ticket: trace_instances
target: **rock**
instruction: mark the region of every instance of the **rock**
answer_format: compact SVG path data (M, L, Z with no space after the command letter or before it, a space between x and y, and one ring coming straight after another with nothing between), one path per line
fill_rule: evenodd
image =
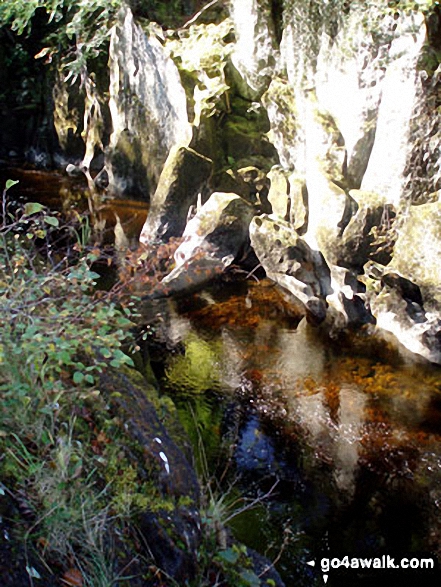
M145 512L139 516L138 525L142 535L158 569L177 584L184 585L195 578L197 572L198 550L201 539L201 535L199 523L199 513L195 510L191 512L182 508L177 508L173 511Z
M213 194L195 216L190 220L185 229L182 243L175 252L176 267L163 279L156 295L178 293L199 287L214 277L222 273L234 260L239 253L247 240L249 224L254 213L253 208L244 200L235 194L218 192Z
M125 430L136 443L138 449L145 459L139 465L148 467L153 465L156 472L158 485L163 495L178 499L183 496L188 496L194 504L198 505L200 492L197 477L182 448L178 446L158 417L154 406L147 397L147 390L133 383L127 375L121 372L110 371L100 376L100 390L106 397L112 409L123 423Z
M268 200L271 206L273 214L279 217L283 220L287 220L289 200L289 185L285 174L280 166L273 166L267 175L270 182L270 186L268 196Z
M237 175L241 178L244 183L248 185L250 202L256 205L260 213L271 213L271 206L268 201L269 183L265 173L259 169L253 166L248 166L237 170Z
M438 314L426 311L423 305L418 302L422 301L421 293L417 285L395 273L387 273L379 279L371 269L370 274L376 283L370 285L368 289L368 296L372 312L376 318L378 327L393 334L402 345L412 352L417 354L434 363L441 363L441 320Z
M331 282L329 269L320 253L310 248L308 244L300 237L288 223L281 221L277 218L265 214L254 218L250 226L250 232L251 244L268 277L289 291L304 304L312 321L319 323L325 319L327 306L325 297L331 293Z
M80 166L69 163L65 168L66 174L72 177L79 177L83 175L84 175L84 169Z
M222 141L225 152L236 164L239 167L253 166L259 157L267 163L267 168L278 161L276 150L265 134L254 121L244 117L235 115L231 115L227 119L223 127Z
M366 285L358 280L358 277L355 271L334 265L331 265L331 283L333 293L326 298L329 305L334 312L331 312L331 330L334 331L346 328L357 328L362 325L367 324L375 324L376 320L372 314L365 297Z
M236 42L232 57L232 61L235 81L241 95L247 98L254 99L261 96L264 90L268 87L276 61L277 55L275 27L272 19L271 4L269 0L258 1L254 0L242 0L238 2L230 2L230 14L235 26Z
M176 145L188 145L191 139L191 129L188 118L186 97L177 68L153 26L147 32L135 22L131 10L127 7L120 11L117 23L111 32L109 54L109 73L110 77L109 104L112 131L106 153L106 165L109 175L110 188L116 193L147 198L155 191L161 171L170 149Z
M289 177L290 216L290 222L299 235L304 235L307 230L309 217L308 200L308 191L305 179L293 172Z
M351 204L355 212L342 232L340 240L335 241L334 258L338 266L350 268L359 273L363 273L363 267L369 259L384 265L389 264L392 258L395 239L394 223L396 212L392 204L387 204L382 197L374 193L357 190L350 190L350 196L352 200Z
M391 268L396 270L401 276L416 284L420 287L425 303L432 301L433 309L439 311L441 307L441 247L441 201L410 207L399 227L397 240L394 249L394 253Z
M158 186L152 199L149 214L140 236L141 243L147 245L161 241L166 242L172 237L181 236L185 227L190 206L196 205L199 194L210 177L212 170L212 164L211 160L186 147L176 147L171 151L161 174Z
M129 436L136 445L138 467L147 471L164 498L170 501L172 509L141 512L138 517L138 524L148 551L145 555L153 557L158 567L179 584L183 584L195 576L198 557L197 553L202 537L199 510L200 489L196 473L186 457L182 449L170 435L168 430L158 416L154 406L147 397L147 390L134 383L126 374L110 370L100 376L100 389ZM178 505L181 498L188 500L188 505Z

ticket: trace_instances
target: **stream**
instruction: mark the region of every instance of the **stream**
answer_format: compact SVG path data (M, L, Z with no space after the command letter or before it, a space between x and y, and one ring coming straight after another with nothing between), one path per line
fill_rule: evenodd
M373 339L361 331L335 341L298 318L295 307L290 306L270 281L244 282L215 287L180 301L169 301L159 312L156 334L168 350L167 358L154 366L162 374L162 386L173 398L196 448L201 447L213 473L224 479L223 489L232 493L241 492L251 500L270 493L255 509L242 513L231 521L236 538L278 560L277 567L288 585L323 584L318 571L305 563L318 557L371 557L387 554L399 557L438 554L440 545L439 508L441 504L441 389L439 368L416 359L386 340ZM354 573L341 568L339 585L354 585ZM372 585L373 576L357 575L357 583ZM426 584L431 576L421 572Z
M236 538L274 561L287 586L323 585L321 570L306 563L324 557L372 557L386 555L397 557L438 557L441 553L441 387L440 368L418 358L389 340L372 337L366 329L335 338L301 320L300 309L270 280L240 276L184 298L152 301L142 309L150 359L162 392L168 394L177 406L180 418L193 444L202 482L223 495L224 515ZM20 196L62 209L67 191L72 199L72 180L42 172L6 170L8 177L20 179ZM330 585L378 585L388 576L387 584L402 583L409 574L428 585L434 574L428 570L400 572L369 572L343 568L329 570ZM136 239L147 214L147 206L138 202L109 200L100 210L106 216L110 233L118 217L131 238ZM83 183L78 180L77 193L86 189ZM330 581L338 575L338 583Z

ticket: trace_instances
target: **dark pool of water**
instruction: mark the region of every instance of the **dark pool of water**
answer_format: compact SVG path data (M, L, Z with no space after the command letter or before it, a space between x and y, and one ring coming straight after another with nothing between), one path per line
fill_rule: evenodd
M121 226L126 238L132 243L136 243L148 213L148 203L135 200L115 198L104 194L97 194L91 195L85 175L73 177L61 172L38 170L30 168L14 167L1 167L0 172L0 188L2 189L8 179L19 181L8 193L8 197L13 203L38 202L53 210L57 210L63 213L67 221L72 211L89 214L91 226L100 237L101 242L108 244L113 243L115 238L115 227L117 223Z
M439 512L441 505L441 369L416 359L393 344L362 331L340 340L330 340L320 331L299 320L298 309L290 305L269 282L211 289L184 301L171 303L166 314L161 314L164 335L170 352L163 368L163 384L173 396L196 444L202 444L218 475L223 476L226 488L237 487L251 499L267 493L278 482L272 493L254 510L237 517L231 524L238 539L274 558L288 586L323 585L322 573L305 563L316 557L363 557L387 554L398 558L428 554L441 560L441 528ZM369 573L343 569L329 571L329 585L378 585L432 583L431 572L377 570ZM224 476L226 461L230 470Z

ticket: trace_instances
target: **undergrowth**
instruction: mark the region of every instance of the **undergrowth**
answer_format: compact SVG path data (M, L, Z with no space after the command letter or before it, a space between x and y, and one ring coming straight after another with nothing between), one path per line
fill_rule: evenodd
M164 496L149 465L111 406L111 401L100 392L100 375L110 369L125 370L133 364L130 351L138 348L132 337L139 299L129 294L142 271L142 287L154 289L169 265L175 242L158 249L153 262L141 251L127 252L120 273L124 279L108 292L96 291L98 276L92 269L101 253L98 245L87 245L92 234L85 219L78 216L76 224L61 226L60 216L33 202L13 211L6 194L14 182L8 181L1 200L0 253L0 309L3 321L0 337L0 502L7 500L11 506L8 517L14 540L25 553L23 561L31 586L52 577L56 583L73 587L107 587L125 585L164 587L176 585L175 579L168 577L156 566L144 543L156 537L142 537L137 529L137 516L146 511L166 514L195 505L187 495L177 501ZM201 519L200 540L195 554L196 576L184 583L190 587L271 586L275 583L256 574L246 547L235 543L225 528L231 520L267 498L269 494L247 502L231 487L224 492L216 479L209 479L207 462L204 456L201 483L203 496L197 514Z
M138 505L145 507L147 501L157 496L148 492L127 459L124 450L127 440L100 393L98 379L103 370L132 364L132 360L121 348L127 344L133 324L134 300L127 299L125 308L108 294L94 290L98 276L90 267L96 259L96 250L89 251L73 227L70 234L76 238L75 255L50 254L52 244L66 227L61 227L58 215L49 214L40 204L29 203L15 214L10 213L7 192L14 182L8 182L2 200L2 224L0 228L0 309L3 323L0 342L0 494L14 505L16 538L27 551L38 550L42 564L61 577L65 584L95 587L108 587L130 573L130 561L125 561L127 572L122 570L115 559L116 537L119 551L124 553L128 523ZM38 579L40 573L32 566L26 565L30 580Z

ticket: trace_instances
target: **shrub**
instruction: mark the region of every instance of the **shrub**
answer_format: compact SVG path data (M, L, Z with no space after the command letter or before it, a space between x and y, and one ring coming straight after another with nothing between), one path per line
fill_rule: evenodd
M8 213L7 190L13 184L9 182L2 198L3 223L0 229L0 308L3 326L0 337L0 459L1 495L7 493L15 502L21 515L17 522L23 543L38 544L49 562L57 560L60 570L66 572L73 565L81 577L81 585L106 586L113 584L115 569L111 536L122 534L114 531L116 525L122 527L132 514L127 506L123 513L111 505L118 502L136 504L136 498L121 494L139 492L141 484L132 473L130 488L121 487L108 478L105 466L118 460L123 467L125 457L123 448L127 442L119 425L115 424L96 385L98 375L105 369L131 364L131 359L121 350L132 325L132 301L128 300L125 309L109 295L95 291L97 274L90 268L97 255L78 243L76 257L51 253L51 244L66 227L61 228L58 216L50 214L39 204L29 203L15 214Z

